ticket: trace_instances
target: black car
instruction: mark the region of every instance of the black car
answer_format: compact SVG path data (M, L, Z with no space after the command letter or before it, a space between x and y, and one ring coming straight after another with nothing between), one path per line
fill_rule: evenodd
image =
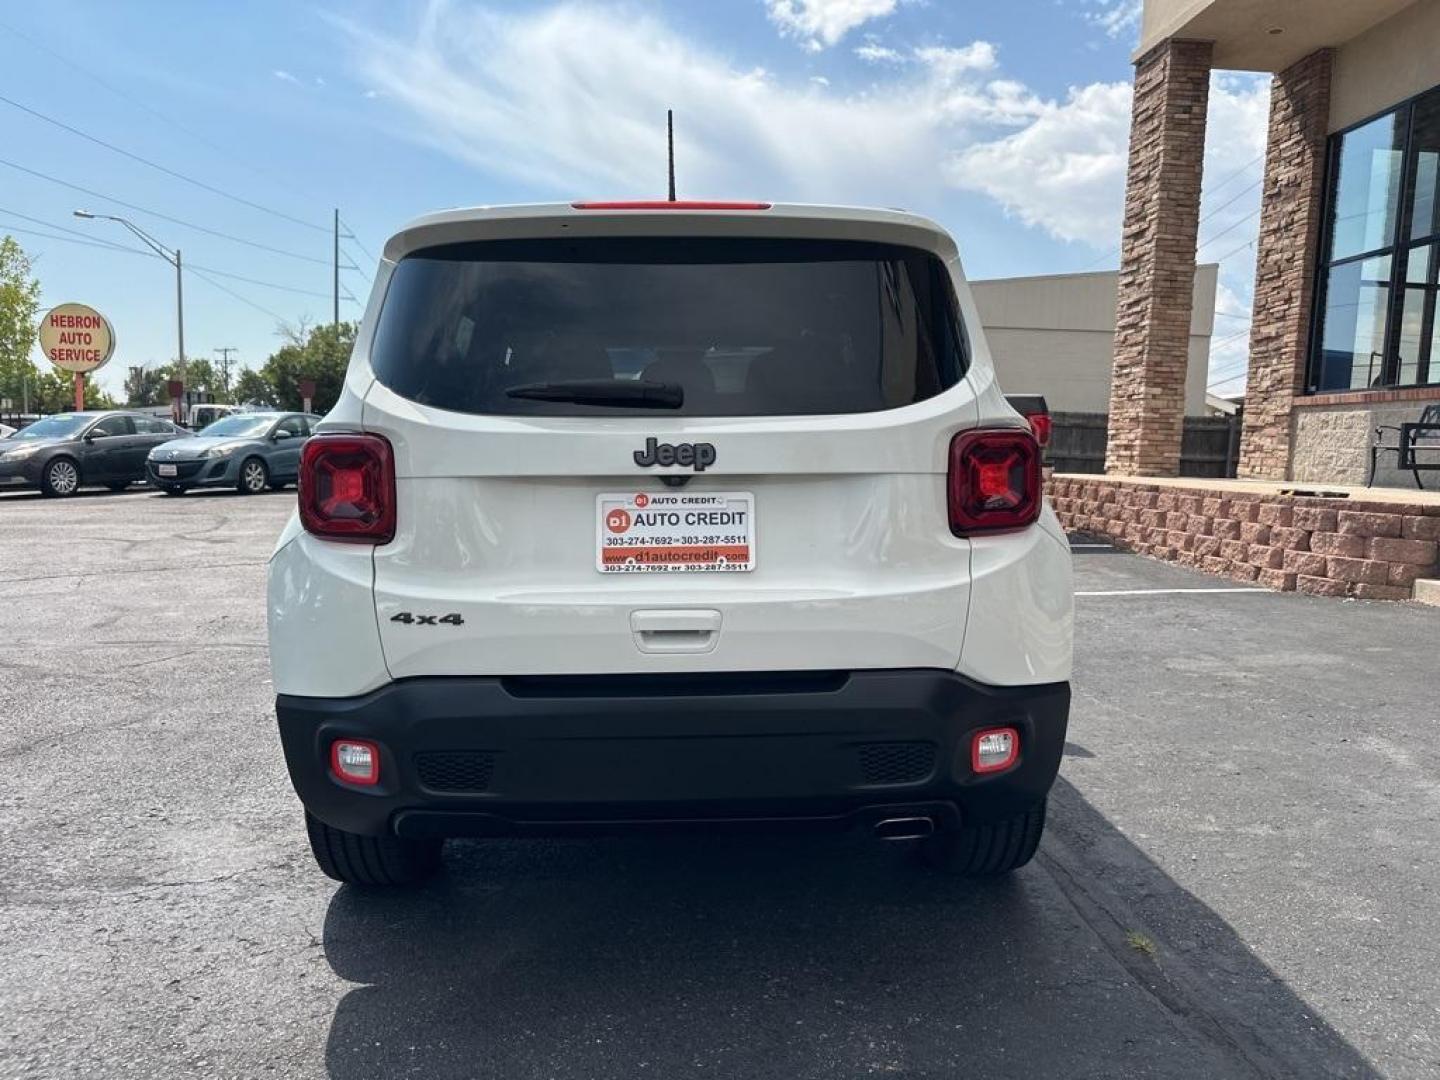
M187 432L166 420L126 411L60 413L42 419L0 441L0 491L21 487L37 488L47 496L72 496L81 486L102 485L116 491L145 478L145 461L151 449L167 441L187 436Z

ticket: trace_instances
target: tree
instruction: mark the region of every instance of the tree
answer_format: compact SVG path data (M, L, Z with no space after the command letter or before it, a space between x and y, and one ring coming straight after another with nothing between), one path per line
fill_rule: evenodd
M27 380L33 394L40 377L40 372L29 357L35 342L36 322L40 299L40 283L32 274L33 263L18 243L9 235L0 237L0 397L13 399L17 410L24 397Z
M131 366L122 386L126 402L133 406L158 406L168 404L167 381L169 372L163 368Z
M232 396L234 401L238 404L273 406L277 404L274 388L261 373L252 369L244 369L235 381Z
M356 324L349 322L311 327L287 327L281 332L288 341L267 359L259 373L271 388L275 404L281 408L297 410L304 406L299 383L304 379L313 379L317 385L311 408L319 414L328 411L338 399L356 334Z

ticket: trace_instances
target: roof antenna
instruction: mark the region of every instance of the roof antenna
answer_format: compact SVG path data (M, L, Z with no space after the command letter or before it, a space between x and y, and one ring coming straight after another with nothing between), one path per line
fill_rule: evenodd
M667 109L668 172L668 201L675 202L676 196L674 149L673 110Z

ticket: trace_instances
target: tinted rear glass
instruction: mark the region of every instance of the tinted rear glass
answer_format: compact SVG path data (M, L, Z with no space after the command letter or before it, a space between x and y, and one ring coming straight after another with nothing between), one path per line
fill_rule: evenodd
M964 341L947 272L938 259L917 249L838 241L684 239L550 240L475 243L428 249L402 260L389 283L372 350L372 365L378 380L406 398L443 409L478 414L738 416L851 413L888 409L924 400L957 383L965 371ZM506 391L571 380L606 383L640 380L684 388L680 408L652 409L518 398Z

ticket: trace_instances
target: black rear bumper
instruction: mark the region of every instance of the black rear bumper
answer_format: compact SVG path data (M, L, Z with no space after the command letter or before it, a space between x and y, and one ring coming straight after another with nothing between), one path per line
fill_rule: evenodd
M825 672L491 678L422 678L402 680L360 697L335 700L281 695L276 699L280 733L294 787L309 811L336 828L369 835L540 835L682 826L841 828L881 817L923 814L942 827L1009 816L1043 799L1057 775L1068 718L1069 684L1000 688L980 685L946 670L908 669ZM331 742L346 737L373 741L381 748L380 782L369 788L342 783L328 772ZM971 767L971 736L981 728L1012 726L1020 733L1020 759L1001 774L977 775Z

